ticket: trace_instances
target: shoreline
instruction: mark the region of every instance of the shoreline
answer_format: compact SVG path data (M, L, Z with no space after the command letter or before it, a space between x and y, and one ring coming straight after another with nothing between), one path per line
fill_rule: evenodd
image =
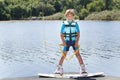
M120 80L120 77L109 76L105 76L95 77L81 78L74 79L72 78L40 78L37 76L32 76L28 77L22 77L10 78L6 78L0 79L1 80Z
M64 21L62 20L36 20L38 19L34 20L31 19L27 20L23 20L25 19L21 20L0 20L0 22L5 22L9 21L7 22L12 21ZM91 20L93 19L89 20L78 20L77 18L77 21L110 21L108 22L113 21L120 21L120 20Z

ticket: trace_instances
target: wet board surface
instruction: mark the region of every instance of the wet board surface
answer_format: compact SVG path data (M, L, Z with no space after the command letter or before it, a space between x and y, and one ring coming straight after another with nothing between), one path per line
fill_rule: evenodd
M72 73L64 73L63 75L57 74L53 74L43 73L39 73L38 76L44 78L42 77L47 78L74 78L87 77L95 77L104 76L104 72L98 72L96 73L90 73L86 74Z

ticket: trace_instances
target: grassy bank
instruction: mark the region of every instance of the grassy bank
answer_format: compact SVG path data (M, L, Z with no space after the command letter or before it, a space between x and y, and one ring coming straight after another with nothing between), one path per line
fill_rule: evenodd
M114 10L112 11L105 11L99 12L95 12L89 15L84 19L86 20L119 20L120 22L120 11L116 11Z
M92 13L86 17L85 18L84 20L101 20L114 21L112 20L120 21L120 11L116 11L114 10L112 11L108 11L94 12ZM53 15L40 17L35 17L27 18L27 20L64 20L65 18L63 13L59 12L54 14ZM78 17L76 14L75 19L79 19L79 15Z
M41 19L45 20L60 20L64 18L64 14L63 14L59 12L59 13L54 14L49 16L46 16Z
M35 17L24 18L24 20L62 20L64 18L64 14L59 12L52 15L48 16Z

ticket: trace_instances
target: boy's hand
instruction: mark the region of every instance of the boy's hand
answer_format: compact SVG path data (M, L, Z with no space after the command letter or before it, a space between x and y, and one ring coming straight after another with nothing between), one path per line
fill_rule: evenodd
M75 44L75 47L78 47L79 46L77 41Z
M63 42L63 46L67 46L65 42Z

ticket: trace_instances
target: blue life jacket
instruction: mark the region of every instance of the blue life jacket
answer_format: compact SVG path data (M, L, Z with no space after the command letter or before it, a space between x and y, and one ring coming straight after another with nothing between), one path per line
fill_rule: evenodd
M71 22L65 21L62 23L65 25L64 32L64 36L66 41L76 41L77 31L76 26L76 22L74 21Z

